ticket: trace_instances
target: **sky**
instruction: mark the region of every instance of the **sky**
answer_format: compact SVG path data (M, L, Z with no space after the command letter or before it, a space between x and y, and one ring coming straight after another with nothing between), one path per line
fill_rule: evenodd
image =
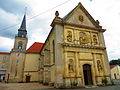
M104 33L104 37L107 49L109 60L116 59L120 58L120 40L119 36L120 32L120 24L119 26L120 20L120 0L0 0L0 52L8 52L13 48L14 42L14 38L17 33L18 30L22 21L24 13L25 13L25 7L27 7L26 13L27 17L27 23L28 39L29 37L27 48L31 46L34 42L40 42L44 43L51 29L51 27L50 25L55 16L55 11L59 11L60 17L63 17L75 7L77 6L80 1L86 9L92 16L95 20L99 20L100 24L103 28L104 29L106 29L106 32Z

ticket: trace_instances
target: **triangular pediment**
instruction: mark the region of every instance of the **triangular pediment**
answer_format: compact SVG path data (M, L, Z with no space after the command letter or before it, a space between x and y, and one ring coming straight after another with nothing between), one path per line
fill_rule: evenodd
M75 24L80 25L78 24L87 26L92 27L96 27L99 25L97 23L87 11L80 2L76 7L63 18L64 22L69 22L67 23Z

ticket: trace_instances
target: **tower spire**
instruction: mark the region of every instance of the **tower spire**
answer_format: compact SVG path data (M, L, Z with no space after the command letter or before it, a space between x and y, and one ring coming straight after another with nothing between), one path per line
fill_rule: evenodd
M21 37L27 38L26 37L27 33L26 26L26 7L25 9L25 13L20 27L18 30L18 35L16 36Z
M20 30L26 30L26 14L24 14L23 20L20 27Z
M26 30L26 11L27 7L25 7L25 13L20 27L20 30Z

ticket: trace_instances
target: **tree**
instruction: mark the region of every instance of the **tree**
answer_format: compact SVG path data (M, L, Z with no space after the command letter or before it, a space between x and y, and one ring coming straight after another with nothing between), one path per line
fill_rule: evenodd
M111 65L120 65L120 59L116 59L118 60L112 60L108 63Z

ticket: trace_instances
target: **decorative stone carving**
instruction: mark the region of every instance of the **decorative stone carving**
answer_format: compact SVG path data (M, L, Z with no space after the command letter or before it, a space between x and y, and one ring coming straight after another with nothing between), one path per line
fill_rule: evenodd
M80 32L80 37L79 38L80 44L87 44L87 37L86 33L82 32Z
M71 58L69 61L68 67L69 73L73 73L74 72L74 68L73 61Z
M67 33L67 40L68 42L72 42L72 33L73 32L69 31Z
M102 65L100 61L101 60L97 60L97 67L99 72L103 70Z
M98 43L97 36L95 35L93 35L93 39L94 45L97 45Z
M84 20L84 18L81 14L79 17L80 22L83 22Z
M56 18L57 17L59 16L59 12L57 10L55 13Z

